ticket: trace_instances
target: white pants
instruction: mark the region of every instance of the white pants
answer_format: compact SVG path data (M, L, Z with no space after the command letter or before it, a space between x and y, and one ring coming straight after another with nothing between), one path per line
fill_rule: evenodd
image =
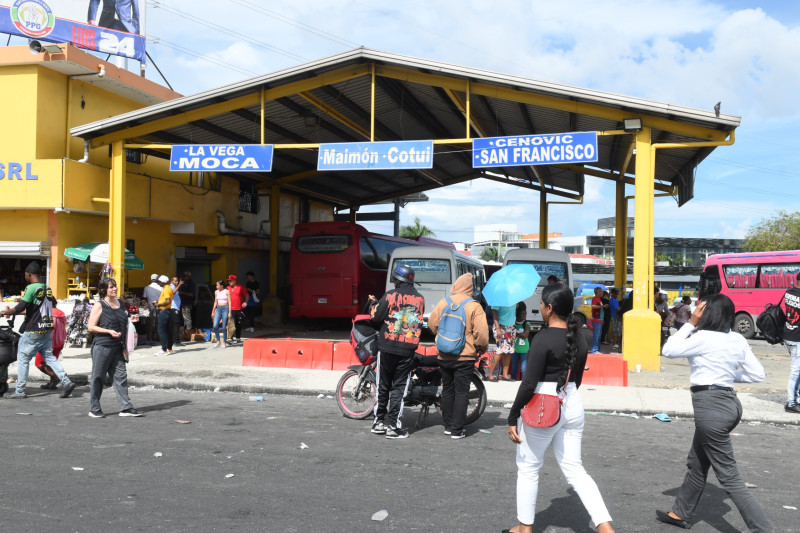
M516 460L518 468L517 491L517 510L519 522L523 524L533 524L535 515L538 491L539 475L547 448L552 444L556 459L568 482L576 491L595 526L612 520L596 484L583 467L581 459L581 445L584 422L584 409L582 399L573 383L569 382L561 419L555 426L548 428L533 428L524 424L520 418L520 429L519 433L522 443L517 446L517 456ZM541 393L555 394L556 382L540 382L536 390Z

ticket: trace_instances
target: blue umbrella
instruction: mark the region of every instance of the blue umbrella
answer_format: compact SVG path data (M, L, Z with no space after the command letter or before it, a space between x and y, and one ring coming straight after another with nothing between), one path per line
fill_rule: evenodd
M540 280L540 276L536 271L532 264L520 263L515 263L507 265L492 275L484 288L482 292L488 304L494 306L511 306L533 295Z

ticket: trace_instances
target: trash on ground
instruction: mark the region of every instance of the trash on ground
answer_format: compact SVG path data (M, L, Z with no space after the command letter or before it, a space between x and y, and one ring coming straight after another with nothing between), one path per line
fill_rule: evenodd
M317 398L321 399L325 397L325 394L322 394L322 393L318 395Z
M484 429L479 429L479 432L487 434L491 434L491 431Z
M234 477L234 474L232 473L228 474L226 474L225 478L230 478Z
M25 416L32 416L32 413L24 412L20 412L15 414Z
M388 516L388 511L386 510L380 510L372 515L371 519L374 521L381 521L385 520Z
M215 393L220 391L220 387L218 385L213 391L214 393L215 391Z
M510 409L513 405L512 403L506 403L508 404L504 404L503 407L504 408Z
M300 447L300 449L305 449L309 448L305 443L301 442Z
M652 416L652 418L654 418L660 421L665 422L671 422L671 418L665 413L659 413Z
M797 507L792 506L788 506L784 505L783 508L790 510L797 510Z
M327 395L326 398L331 399L334 397L330 395Z
M761 425L761 421L751 421L747 423L750 425Z
M181 424L190 424L191 422L187 420L184 420L176 419L175 422Z
M279 418L280 417L274 416L269 416L271 417L267 417L266 420L271 420Z
M155 452L154 455L154 457L162 457L163 455L163 453L161 452Z
M72 467L73 470L78 471L82 471L85 469L81 467Z
M743 436L743 434L741 433L730 433L731 436Z
M748 488L757 488L757 486L758 485L747 482L746 481L745 486Z
M264 400L264 397L259 395L260 396L249 396L249 400L252 401L260 402Z

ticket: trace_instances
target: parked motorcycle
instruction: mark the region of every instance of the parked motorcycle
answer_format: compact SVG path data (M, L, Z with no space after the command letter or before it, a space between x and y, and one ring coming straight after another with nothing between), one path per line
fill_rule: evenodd
M8 366L17 360L17 346L19 341L20 335L14 331L14 314L6 318L7 326L0 326L0 396L6 393L9 388L7 381L8 377Z
M336 391L337 405L344 416L353 419L366 419L372 414L377 400L376 375L376 360L371 356L363 365L352 365L339 380ZM416 427L420 427L432 405L441 414L442 380L437 358L433 356L426 356L415 354L411 374L411 385L404 400L405 406L422 406ZM487 402L487 396L480 372L477 367L480 363L476 361L476 368L471 376L465 425L474 422L484 413Z

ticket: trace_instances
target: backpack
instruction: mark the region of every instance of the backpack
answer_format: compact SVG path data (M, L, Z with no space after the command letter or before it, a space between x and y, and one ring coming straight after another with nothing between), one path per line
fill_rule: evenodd
M786 317L784 312L781 307L782 297L778 304L767 304L764 311L758 317L756 321L756 325L768 343L772 345L783 343L783 332L786 321Z
M468 298L458 304L454 304L448 296L445 300L445 304L438 327L438 332L435 340L437 349L440 354L451 355L460 355L466 343L465 333L466 331L466 315L465 308L468 303L475 300Z
M350 341L356 355L361 363L365 365L370 363L377 353L377 349L379 332L373 325L369 314L356 315L352 320L351 337Z

